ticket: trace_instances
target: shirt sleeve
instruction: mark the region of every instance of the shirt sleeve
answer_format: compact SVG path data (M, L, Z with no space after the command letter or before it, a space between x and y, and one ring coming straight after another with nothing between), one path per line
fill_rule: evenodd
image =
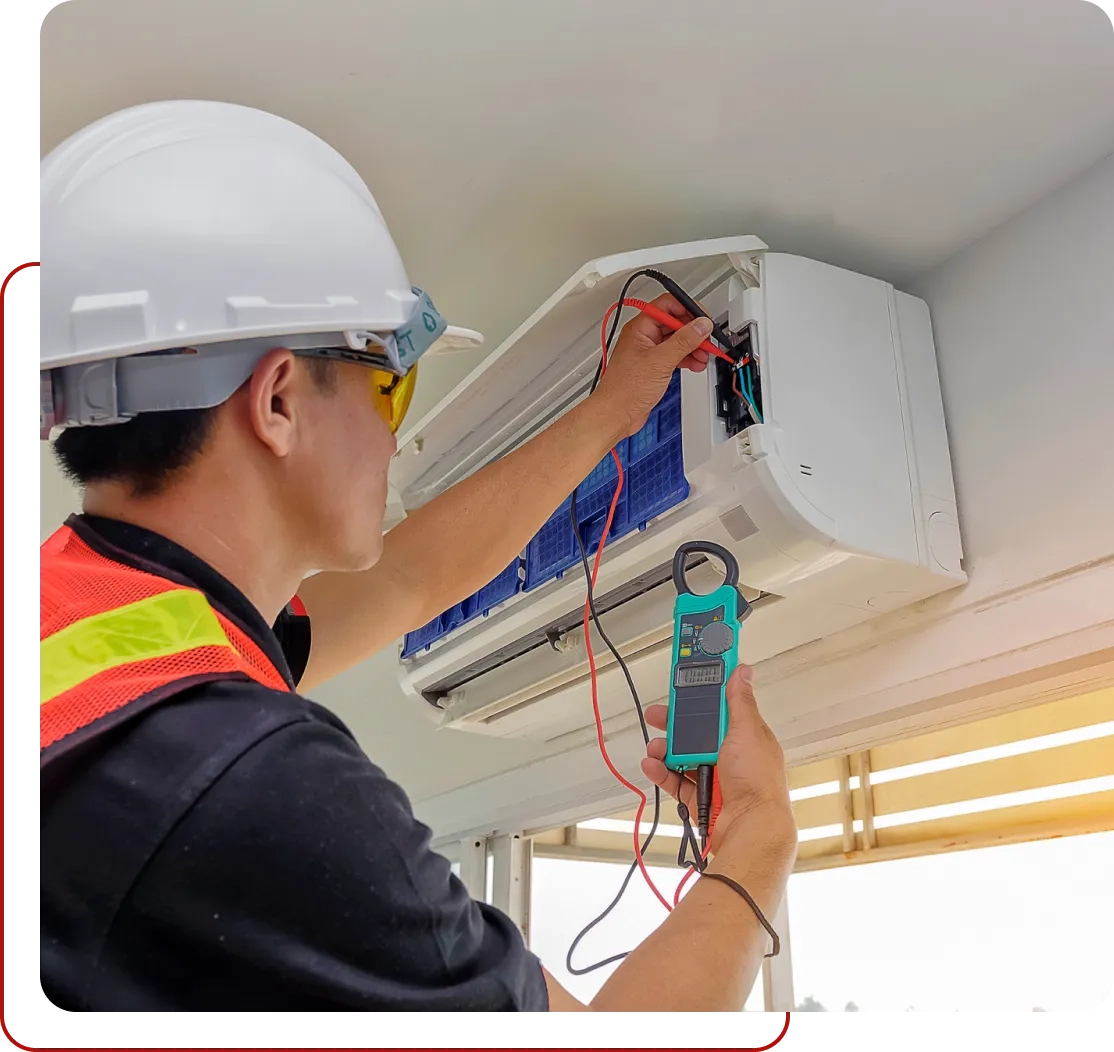
M473 901L444 858L430 849L430 831L415 819L404 792L366 758L353 740L337 728L315 717L283 727L252 747L209 788L158 849L117 918L113 941L141 957L146 941L175 942L183 972L206 989L196 991L200 1000L217 1009L516 1010L547 1010L548 1000L541 965L528 951L516 926L495 908Z

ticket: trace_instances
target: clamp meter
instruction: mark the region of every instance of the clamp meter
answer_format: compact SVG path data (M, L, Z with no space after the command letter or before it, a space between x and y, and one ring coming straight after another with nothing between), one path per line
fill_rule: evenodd
M674 634L665 766L671 770L682 772L716 764L728 721L726 683L738 662L737 638L740 623L752 610L738 588L739 566L730 551L713 542L691 541L677 548L671 569L677 593L674 609ZM687 556L694 553L712 555L725 565L725 582L708 594L693 594L685 577Z

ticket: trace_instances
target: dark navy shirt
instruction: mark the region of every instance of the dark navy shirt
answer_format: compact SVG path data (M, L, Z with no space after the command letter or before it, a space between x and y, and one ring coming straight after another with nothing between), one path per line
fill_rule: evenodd
M430 849L430 831L414 818L405 793L368 759L340 719L305 698L245 681L226 681L193 687L95 735L44 767L41 776L41 982L53 1003L70 1010L547 1010L548 1001L541 967L505 914L472 900L445 860ZM77 515L68 522L91 546L118 560L188 582L205 592L214 606L246 630L293 687L309 659L309 621L286 611L272 629L234 585L183 548L145 529L101 518Z

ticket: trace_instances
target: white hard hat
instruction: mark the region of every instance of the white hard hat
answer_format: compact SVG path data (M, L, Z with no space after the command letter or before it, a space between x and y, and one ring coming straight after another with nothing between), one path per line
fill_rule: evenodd
M434 342L457 347L479 345L480 334L446 326L422 291L413 288L378 206L363 180L338 152L306 129L269 113L233 104L199 101L174 101L141 105L112 114L84 128L51 152L41 164L41 359L46 423L110 423L143 411L220 404L247 378L261 354L275 345L306 351L316 348L379 354L402 373ZM421 339L408 346L412 323Z

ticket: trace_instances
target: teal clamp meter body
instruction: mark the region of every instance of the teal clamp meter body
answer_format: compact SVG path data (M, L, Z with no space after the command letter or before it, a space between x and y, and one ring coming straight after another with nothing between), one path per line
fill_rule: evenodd
M674 630L665 767L680 772L715 766L728 723L726 682L738 664L738 635L740 623L752 610L738 588L739 570L737 561L728 550L713 542L693 541L678 547L671 567L677 595L674 608ZM685 577L687 558L693 554L709 555L724 563L725 583L708 594L693 594Z

